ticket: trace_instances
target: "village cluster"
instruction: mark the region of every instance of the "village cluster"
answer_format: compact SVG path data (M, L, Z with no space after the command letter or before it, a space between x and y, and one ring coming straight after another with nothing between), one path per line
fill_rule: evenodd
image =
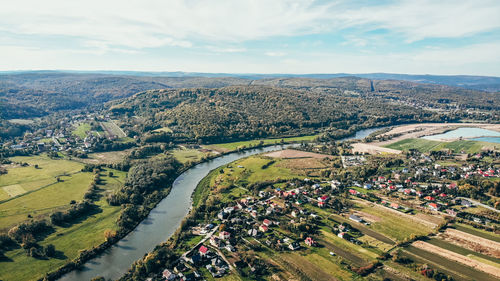
M204 238L183 255L174 269L164 269L162 278L169 280L195 280L201 277L200 270L206 270L214 277L220 277L230 273L242 259L243 253L256 243L267 248L280 251L296 251L321 245L321 241L316 241L314 237L314 222L325 219L319 210L339 214L346 220L336 221L331 231L337 236L356 245L363 244L358 238L363 235L357 228L361 225L369 226L371 221L343 204L341 198L359 200L377 204L381 207L411 215L421 212L443 216L460 217L475 223L487 225L500 223L496 220L479 216L461 216L467 208L475 206L491 207L472 199L461 197L458 192L457 180L473 177L500 177L500 170L489 167L482 162L460 166L446 166L438 164L425 154L410 158L408 166L391 171L389 175L377 175L365 181L353 180L342 182L338 180L322 181L306 179L289 181L277 187L272 184L260 188L255 196L245 196L225 205L209 223L201 224L191 228L191 233ZM365 158L349 158L350 166L363 165ZM297 228L295 233L292 228L303 223L308 229ZM246 264L251 271L256 270L253 264ZM479 154L472 156L480 160L484 155ZM296 237L289 237L285 233L294 233ZM333 250L329 255L336 256Z

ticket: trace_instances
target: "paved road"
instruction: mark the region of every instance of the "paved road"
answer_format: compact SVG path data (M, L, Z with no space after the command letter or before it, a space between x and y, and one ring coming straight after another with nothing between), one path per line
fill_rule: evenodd
M486 205L482 203L469 198L461 197L456 197L456 199L463 199L467 200L471 202L475 205L477 205L488 209L494 211L498 213L500 213L500 210L498 210L490 206Z

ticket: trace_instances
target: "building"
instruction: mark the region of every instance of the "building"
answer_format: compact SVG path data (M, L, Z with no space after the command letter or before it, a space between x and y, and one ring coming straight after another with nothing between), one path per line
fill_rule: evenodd
M349 219L355 221L359 223L362 223L363 221L364 220L360 217L356 215L352 214L349 216Z

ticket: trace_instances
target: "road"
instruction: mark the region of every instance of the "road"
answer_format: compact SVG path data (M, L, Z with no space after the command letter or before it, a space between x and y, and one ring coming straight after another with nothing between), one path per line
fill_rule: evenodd
M496 212L499 213L500 213L500 210L498 210L490 206L486 205L482 203L469 198L461 197L456 197L456 199L463 199L467 200L471 202L475 205L483 207Z

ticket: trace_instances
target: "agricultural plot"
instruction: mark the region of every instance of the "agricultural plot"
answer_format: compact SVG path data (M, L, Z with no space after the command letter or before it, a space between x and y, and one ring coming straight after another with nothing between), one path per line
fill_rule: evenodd
M487 273L480 271L476 270L473 268L451 260L447 259L435 254L413 246L410 246L405 248L403 252L405 256L419 263L424 264L428 264L442 272L451 276L455 279L462 281L475 280L494 281L499 279Z
M28 215L37 218L44 217L57 209L63 209L69 206L71 200L81 200L86 192L93 177L92 173L80 173L67 177L61 177L61 182L54 183L25 194L4 202L0 203L0 227L7 229L16 224L29 219Z
M123 138L127 137L123 130L117 125L112 121L108 121L106 122L100 122L100 124L103 129L106 136L112 138Z
M426 221L413 215L405 214L395 210L374 204L361 204L357 200L356 210L362 211L380 219L370 224L369 228L386 236L394 239L398 241L403 241L412 237L412 236L425 235L431 233L436 225Z
M5 257L13 262L0 262L0 280L17 280L21 281L30 280L35 280L43 278L44 272L48 272L56 269L79 255L79 251L83 249L88 249L103 243L105 240L104 232L107 230L117 230L116 219L118 218L121 208L118 206L110 206L105 199L106 194L121 187L125 181L126 173L115 170L109 169L101 172L101 178L102 184L98 186L104 196L99 201L95 202L99 207L101 211L67 227L55 227L55 231L51 233L44 239L39 244L43 246L50 244L54 245L57 252L57 257L49 259L36 259L32 257L28 257L23 249L15 249L11 251L5 252ZM113 171L113 177L109 177L108 172ZM75 199L78 194L74 194ZM81 195L78 200L82 199Z
M10 159L14 162L26 163L30 166L23 166L15 164L8 166L8 173L0 176L0 200L6 200L23 194L27 192L33 191L46 186L57 182L57 177L66 176L70 176L80 171L84 166L80 163L61 159L57 160L51 159L45 155L41 156L25 157L14 157ZM38 168L34 168L36 164Z
M486 273L496 277L496 278L500 278L500 270L496 267L492 265L483 263L452 251L447 250L431 244L421 241L417 241L412 244L412 246L426 251L434 254L441 257L464 265Z

